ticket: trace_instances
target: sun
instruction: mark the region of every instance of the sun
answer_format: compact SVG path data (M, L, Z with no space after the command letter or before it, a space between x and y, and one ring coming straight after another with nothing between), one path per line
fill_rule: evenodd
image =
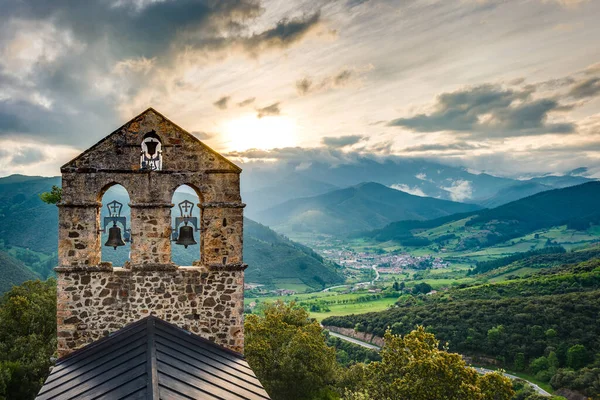
M259 118L256 115L250 114L224 123L223 130L225 140L224 144L228 151L241 151L253 148L264 149L280 148L294 146L297 144L297 140L296 133L297 127L295 123L291 118L284 116L270 116Z

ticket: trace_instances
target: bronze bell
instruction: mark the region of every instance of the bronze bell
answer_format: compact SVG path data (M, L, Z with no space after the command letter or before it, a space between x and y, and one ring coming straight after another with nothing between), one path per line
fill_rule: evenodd
M178 245L183 245L186 249L189 245L194 245L198 243L194 240L194 231L192 226L183 225L180 229L178 237L176 243Z
M116 248L120 246L124 246L125 244L122 239L121 233L121 229L117 226L115 225L109 229L109 236L107 241L105 244L105 246L113 247L116 251Z
M159 143L158 141L156 142L152 141L148 141L147 143L146 141L147 150L149 151L147 151L151 158L152 157L153 157L156 152L156 149Z

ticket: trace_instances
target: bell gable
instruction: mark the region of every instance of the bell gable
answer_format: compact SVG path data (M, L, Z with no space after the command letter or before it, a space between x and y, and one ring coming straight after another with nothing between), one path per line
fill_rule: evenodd
M92 171L134 172L159 171L175 172L182 171L207 172L213 170L219 170L240 173L241 169L211 148L152 108L149 108L107 136L74 159L61 167L61 172Z

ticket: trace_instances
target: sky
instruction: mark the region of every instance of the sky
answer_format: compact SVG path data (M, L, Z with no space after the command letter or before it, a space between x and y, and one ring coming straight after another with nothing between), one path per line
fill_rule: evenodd
M561 173L581 166L600 172L600 0L335 0L87 0L3 0L0 4L0 177L16 173L47 176L58 175L60 166L150 106L153 107L215 149L243 165L263 162L309 164L316 161L339 163L362 157L385 159L391 157L423 158L502 176L521 176L538 173Z

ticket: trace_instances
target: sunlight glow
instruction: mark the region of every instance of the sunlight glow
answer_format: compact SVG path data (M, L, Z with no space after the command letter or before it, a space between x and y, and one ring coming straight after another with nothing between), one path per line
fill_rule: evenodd
M297 145L297 127L295 123L291 118L283 116L270 116L259 118L252 114L228 121L224 123L223 128L225 139L225 147L230 151L241 151L253 148L260 149L267 149L287 147Z

